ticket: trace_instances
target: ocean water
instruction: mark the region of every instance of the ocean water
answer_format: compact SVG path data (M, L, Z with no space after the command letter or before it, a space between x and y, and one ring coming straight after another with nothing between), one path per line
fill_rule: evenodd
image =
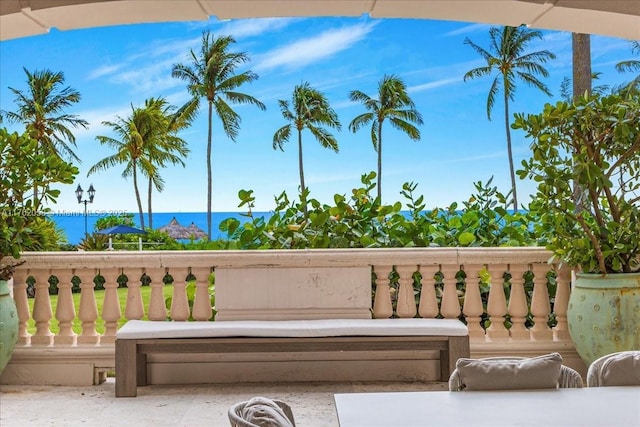
M69 243L73 244L77 244L81 241L85 234L85 217L83 213L72 212L68 214L62 213L57 213L49 216L64 232ZM206 232L207 228L207 216L206 212L161 212L159 213L153 213L153 228L156 229L166 225L175 217L180 224L186 227L193 223ZM228 218L236 218L242 223L246 222L251 219L239 212L212 212L212 238L215 239L226 235L219 230L219 224L224 220ZM94 231L94 227L97 221L102 217L119 214L121 212L99 212L89 212L86 217L87 231L90 233ZM253 215L257 217L262 216L267 217L271 214L267 212L254 212ZM134 218L135 226L140 228L139 215L135 214ZM147 215L145 212L145 226L148 227L148 222Z

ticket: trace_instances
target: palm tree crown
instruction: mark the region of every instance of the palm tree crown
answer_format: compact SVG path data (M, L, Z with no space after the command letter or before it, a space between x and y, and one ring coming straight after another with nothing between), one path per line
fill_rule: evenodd
M53 72L49 70L37 70L32 73L23 68L27 77L28 89L27 93L11 87L8 88L14 93L16 98L15 102L18 108L15 112L2 112L10 122L23 123L28 127L35 130L34 138L39 142L41 148L51 154L81 162L71 147L76 147L76 139L68 126L75 128L87 128L89 123L75 115L66 114L64 110L79 102L81 98L80 93L69 86L61 88L65 80L63 72Z
M496 94L502 89L505 107L504 114L513 198L513 206L516 211L518 206L509 122L509 101L513 101L516 90L516 80L520 80L550 96L550 90L535 76L540 75L544 77L548 77L548 72L542 65L551 59L555 59L555 55L551 52L546 50L528 53L524 52L532 40L542 38L541 32L528 29L524 26L514 27L506 26L504 27L491 27L489 31L490 39L490 52L484 49L466 38L464 43L472 47L486 61L486 65L468 71L464 76L464 81L471 79L488 76L495 71L496 73L489 90L486 109L488 119L491 120L491 112L495 103Z
M377 196L381 203L382 191L381 183L382 167L382 125L387 118L393 127L405 133L411 139L417 142L421 138L419 129L411 123L424 124L421 115L416 109L414 103L408 94L406 86L402 80L394 75L385 75L378 85L378 99L374 99L362 92L356 90L349 93L351 101L362 103L369 112L361 114L353 119L349 125L349 130L355 133L363 126L371 123L371 139L374 149L378 153L377 172Z
M284 150L283 145L288 142L293 129L297 130L298 144L298 156L300 183L300 191L303 197L306 197L306 188L304 178L303 156L302 149L302 132L306 127L322 147L330 149L335 152L339 151L338 143L336 139L324 126L339 130L342 128L336 113L330 105L325 95L321 92L311 87L308 81L294 87L291 104L285 100L278 100L282 115L289 123L277 130L273 137L273 149Z
M236 74L237 68L249 61L248 55L243 52L231 52L231 47L235 42L234 38L230 36L213 37L209 32L204 32L202 38L199 52L190 51L190 65L174 64L171 76L186 81L188 90L192 98L183 108L183 110L197 111L201 97L207 100L208 106L207 170L208 174L207 217L209 240L211 238L212 170L211 162L212 144L212 121L214 109L221 122L224 132L234 143L240 130L241 117L231 108L230 104L253 104L262 110L266 109L265 105L254 97L236 91L244 84L253 82L258 79L258 75L249 70Z
M160 191L163 187L163 182L157 170L168 162L175 163L183 163L181 157L188 153L186 142L174 135L180 127L175 127L175 117L169 113L175 108L171 106L162 98L151 98L146 100L144 108L132 108L131 115L125 118L119 117L114 122L104 121L104 125L112 128L117 137L103 136L97 136L96 139L102 144L111 148L116 152L99 161L89 169L87 176L120 164L124 164L123 177L132 177L140 218L141 228L145 227L142 205L138 182L139 172L148 177L150 190L153 183Z

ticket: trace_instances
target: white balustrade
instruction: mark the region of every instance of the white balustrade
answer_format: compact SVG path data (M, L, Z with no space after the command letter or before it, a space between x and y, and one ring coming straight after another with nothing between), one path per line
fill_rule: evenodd
M373 318L412 317L464 319L468 326L473 350L475 345L485 351L501 343L527 343L529 350L534 343L571 343L565 318L570 290L570 270L564 269L555 272L555 266L547 263L550 254L541 248L403 248L399 249L339 249L296 251L152 251L148 252L26 253L21 257L26 263L18 268L14 277L14 292L19 318L19 339L17 348L70 348L91 345L96 348L113 346L121 318L166 321L169 317L174 321L208 321L212 316L208 277L217 268L247 269L258 266L284 269L282 280L286 280L286 269L308 269L334 267L370 267L373 279L371 310ZM128 277L126 305L121 308L118 296L118 278L123 273ZM103 305L99 314L94 279L99 274L104 278ZM49 278L52 274L58 279L58 293L54 316L49 291ZM167 310L164 294L166 273L174 278L170 306ZM76 314L72 292L74 275L80 279L80 304ZM30 313L26 284L35 279L35 299ZM195 294L190 302L187 293L187 277L195 275ZM557 292L550 294L547 275L556 272ZM150 297L144 301L142 285L150 285ZM73 324L81 323L81 331L76 335ZM555 318L556 324L553 328L548 325L549 318ZM51 331L52 321L58 327L55 336ZM31 322L35 323L33 334L28 334ZM229 303L219 299L220 306L229 307ZM505 283L504 273L510 273L511 279ZM530 274L533 282L524 282ZM414 275L421 279L414 284Z

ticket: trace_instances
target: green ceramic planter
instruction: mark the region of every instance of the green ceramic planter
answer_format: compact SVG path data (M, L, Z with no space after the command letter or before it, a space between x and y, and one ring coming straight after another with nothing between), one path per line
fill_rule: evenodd
M640 273L602 275L596 274L578 274L574 287L570 296L567 317L570 335L578 353L587 366L601 356L615 352L630 350L640 350Z
M16 305L14 299L10 294L8 281L0 280L0 375L9 361L18 339L18 317Z

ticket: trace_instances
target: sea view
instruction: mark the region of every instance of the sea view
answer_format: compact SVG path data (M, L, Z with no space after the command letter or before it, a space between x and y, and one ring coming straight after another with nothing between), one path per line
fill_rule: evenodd
M84 236L85 224L85 217L83 212L75 211L66 212L63 211L52 214L50 217L64 232L69 243L74 244L78 244ZM156 229L168 224L174 217L182 226L189 226L192 222L201 229L207 231L207 217L206 212L160 212L158 213L153 213L153 228ZM212 212L212 239L225 235L219 229L219 224L224 220L231 217L235 218L242 222L246 222L249 218L241 212ZM93 232L96 222L103 216L123 214L129 212L121 212L91 211L87 210L87 229L89 233ZM270 212L253 212L254 216L269 216ZM135 213L134 220L136 227L140 227L139 219L139 215ZM145 212L145 222L148 216Z

